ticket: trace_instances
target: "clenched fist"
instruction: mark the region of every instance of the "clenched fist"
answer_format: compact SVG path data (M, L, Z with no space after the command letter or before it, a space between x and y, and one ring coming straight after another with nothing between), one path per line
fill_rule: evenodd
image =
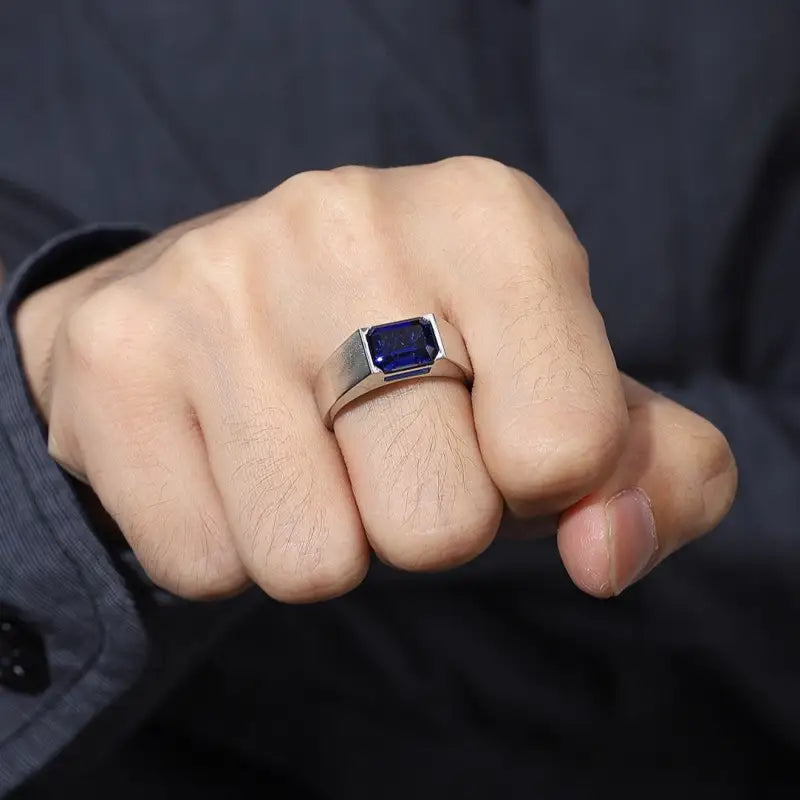
M262 197L179 226L124 254L36 292L20 307L16 322L26 373L49 431L49 452L58 462L87 481L155 583L188 598L228 595L253 581L283 601L308 601L340 595L363 580L371 548L386 561L409 570L439 570L467 561L485 549L496 535L505 503L517 518L559 513L558 543L565 566L577 585L598 597L618 593L687 541L710 530L726 513L735 491L736 468L726 440L710 423L619 373L590 289L586 255L558 206L528 177L491 160L460 157L431 165L385 170L352 167L297 175ZM432 313L448 321L462 334L475 373L471 391L457 379L428 378L389 385L343 408L328 431L314 400L314 378L327 357L355 328Z

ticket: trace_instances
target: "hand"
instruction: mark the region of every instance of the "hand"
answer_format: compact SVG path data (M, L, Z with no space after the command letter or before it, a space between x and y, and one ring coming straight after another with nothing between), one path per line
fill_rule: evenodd
M431 165L380 171L354 167L297 175L261 198L178 227L128 253L38 291L21 306L16 321L26 373L49 431L50 455L87 480L155 583L188 598L228 595L253 581L283 601L309 601L338 595L356 586L366 573L370 547L386 561L409 570L440 570L472 559L488 546L497 532L505 502L519 517L560 513L558 543L565 566L578 586L599 597L617 593L677 548L713 527L728 510L737 484L734 460L723 436L710 423L619 373L590 291L586 255L557 205L529 177L490 160L460 157ZM392 386L344 408L330 433L322 423L311 390L318 367L356 327L428 313L437 312L462 331L476 373L472 393L454 379L429 379Z

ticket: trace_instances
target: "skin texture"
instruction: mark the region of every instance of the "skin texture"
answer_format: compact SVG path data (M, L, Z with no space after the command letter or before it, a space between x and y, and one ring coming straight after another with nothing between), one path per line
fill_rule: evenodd
M442 570L472 559L492 543L505 508L511 529L543 515L559 515L558 544L565 567L578 587L600 598L617 594L685 543L713 528L726 513L736 490L736 465L724 436L709 422L619 373L590 291L587 256L559 208L531 178L494 161L462 157L422 166L382 170L353 167L297 175L264 196L176 227L133 250L38 291L21 305L15 323L30 387L49 430L48 451L63 467L82 477L156 583L184 597L202 599L235 593L253 581L279 601L306 602L341 595L364 579L370 550L404 570ZM314 374L336 345L357 327L427 313L439 313L462 331L476 373L472 393L457 381L429 379L392 386L346 407L330 432L323 426L313 399Z

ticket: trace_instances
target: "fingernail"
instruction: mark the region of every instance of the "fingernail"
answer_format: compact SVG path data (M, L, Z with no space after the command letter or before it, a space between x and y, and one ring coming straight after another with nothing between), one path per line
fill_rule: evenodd
M619 594L646 574L653 564L658 547L658 543L651 503L646 493L638 488L623 490L608 501L605 508L608 527L606 540L608 549L610 570L610 581L615 594Z

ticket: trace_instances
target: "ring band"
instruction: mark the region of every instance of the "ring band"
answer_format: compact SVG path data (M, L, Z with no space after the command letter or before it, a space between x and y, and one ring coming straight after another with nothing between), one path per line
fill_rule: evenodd
M394 382L423 377L451 377L462 381L469 386L473 379L473 371L463 338L454 326L430 313L421 316L380 325L359 328L345 340L320 368L315 384L315 397L321 415L326 426L332 429L335 416L345 405L370 392Z

